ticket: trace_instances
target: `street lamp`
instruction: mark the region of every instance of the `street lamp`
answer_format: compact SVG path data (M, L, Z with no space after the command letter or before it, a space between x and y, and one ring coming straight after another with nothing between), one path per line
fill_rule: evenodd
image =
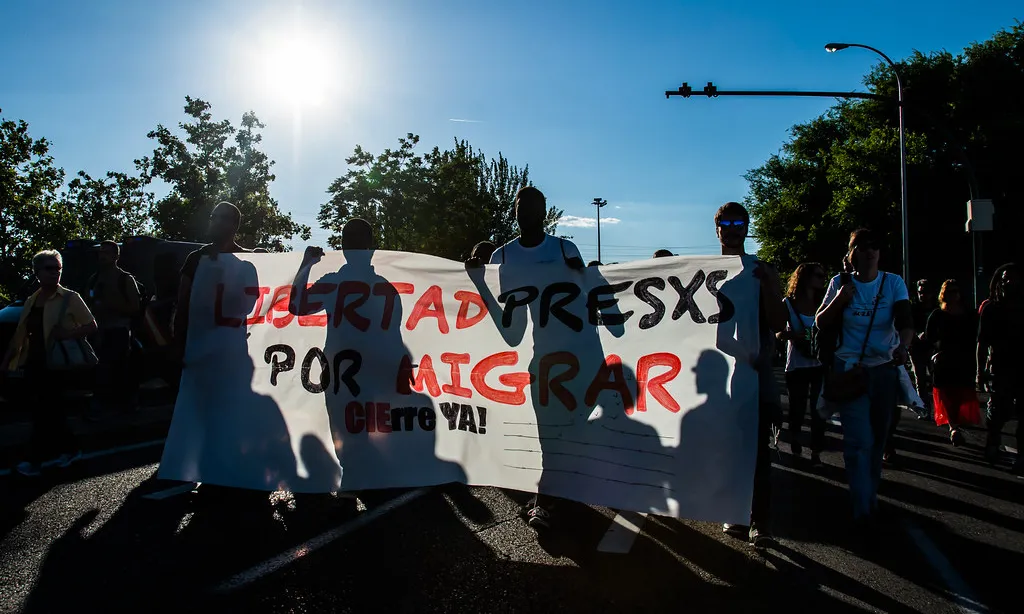
M600 209L607 205L607 201L600 198L594 198L592 204L597 207L597 252L598 250L597 259L599 262L603 262L601 259L601 244L600 221Z
M900 76L895 63L883 52L873 47L861 44L835 43L830 43L825 46L826 51L831 53L853 47L863 48L878 54L888 63L896 78L898 97L898 118L899 146L901 173L901 205L902 227L903 273L904 280L909 288L911 281L909 275L909 233L906 162L905 135L903 112L903 91Z

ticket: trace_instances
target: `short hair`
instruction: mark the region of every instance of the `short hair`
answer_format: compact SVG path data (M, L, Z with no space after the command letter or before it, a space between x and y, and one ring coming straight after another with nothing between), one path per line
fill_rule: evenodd
M744 222L749 224L749 213L743 205L737 202L731 201L722 205L717 211L714 218L714 220L716 227L725 216L741 216Z
M374 241L372 228L367 220L360 218L351 218L345 224L342 229L342 249L373 249Z
M62 267L62 256L59 251L52 249L48 249L37 252L32 259L33 270L36 271L40 268L41 263L47 260L53 259L57 261L58 265Z
M110 240L105 240L100 242L98 246L100 250L110 249L114 252L115 258L119 257L120 253L120 247L117 242Z
M515 197L515 202L520 202L528 204L537 204L546 209L546 198L542 192L537 188L533 186L525 186L518 190Z
M1003 277L1004 273L1009 272L1019 274L1019 267L1013 261L1002 265L994 271L989 284L989 299L995 301L999 301L1003 296Z
M950 287L954 288L958 291L960 291L959 284L956 279L946 279L941 286L938 297L938 301L941 307L947 305L947 293Z
M221 201L213 208L215 209L220 206L224 206L232 211L234 215L236 227L240 226L242 218L241 212L239 208L233 204L229 202L225 201Z
M593 260L588 263L587 267L604 266L601 262L597 260Z
M672 252L666 249L659 249L653 254L653 258L670 257L675 256Z
M491 256L497 248L491 241L484 240L486 241L481 241L474 245L470 253L470 257L477 257L483 260L489 260Z

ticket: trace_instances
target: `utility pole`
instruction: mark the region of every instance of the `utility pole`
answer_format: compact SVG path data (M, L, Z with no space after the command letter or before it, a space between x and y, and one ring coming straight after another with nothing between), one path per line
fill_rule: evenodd
M608 204L607 201L600 198L594 198L592 204L597 207L597 240L598 252L597 259L599 262L603 262L601 258L601 242L600 219L600 210Z

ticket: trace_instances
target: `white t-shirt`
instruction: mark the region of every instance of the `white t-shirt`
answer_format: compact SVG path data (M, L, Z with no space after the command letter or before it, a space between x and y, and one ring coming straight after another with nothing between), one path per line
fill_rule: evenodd
M785 302L789 310L789 322L786 329L803 335L809 348L810 332L814 324L814 316L807 316L796 311L795 306L791 300L786 298ZM796 369L817 367L821 364L814 358L806 356L795 348L795 344L788 340L785 371L789 372Z
M514 239L496 250L491 256L490 264L536 264L554 262L562 262L566 259L576 257L582 259L578 249L569 239L562 239L546 234L542 242L537 246L529 248L521 246L518 238Z
M861 353L879 287L884 277L885 283L871 330L862 364L867 367L879 366L892 360L892 353L900 344L899 334L894 325L893 307L896 302L909 300L909 295L903 279L897 274L886 274L880 271L873 282L862 283L853 278L854 296L843 312L842 335L836 358L850 364L856 363ZM828 305L838 293L842 284L839 275L830 281L823 304Z

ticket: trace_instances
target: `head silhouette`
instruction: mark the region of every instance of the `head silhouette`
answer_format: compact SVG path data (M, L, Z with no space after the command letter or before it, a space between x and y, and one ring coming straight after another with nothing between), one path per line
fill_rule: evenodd
M697 363L693 370L695 374L696 389L698 394L705 394L711 396L719 395L725 392L729 374L729 367L727 361L721 353L710 350L705 350L699 355Z
M653 258L671 257L675 255L670 251L666 249L659 249L653 254Z
M374 249L374 242L372 229L368 222L361 218L353 218L348 220L342 230L342 246L343 250L370 250Z
M544 232L544 223L546 215L546 198L540 190L532 186L522 187L517 193L515 200L515 213L521 234L538 234Z
M221 202L216 205L211 213L208 230L209 239L215 243L224 243L233 240L240 226L241 220L241 212L236 206L228 202Z

